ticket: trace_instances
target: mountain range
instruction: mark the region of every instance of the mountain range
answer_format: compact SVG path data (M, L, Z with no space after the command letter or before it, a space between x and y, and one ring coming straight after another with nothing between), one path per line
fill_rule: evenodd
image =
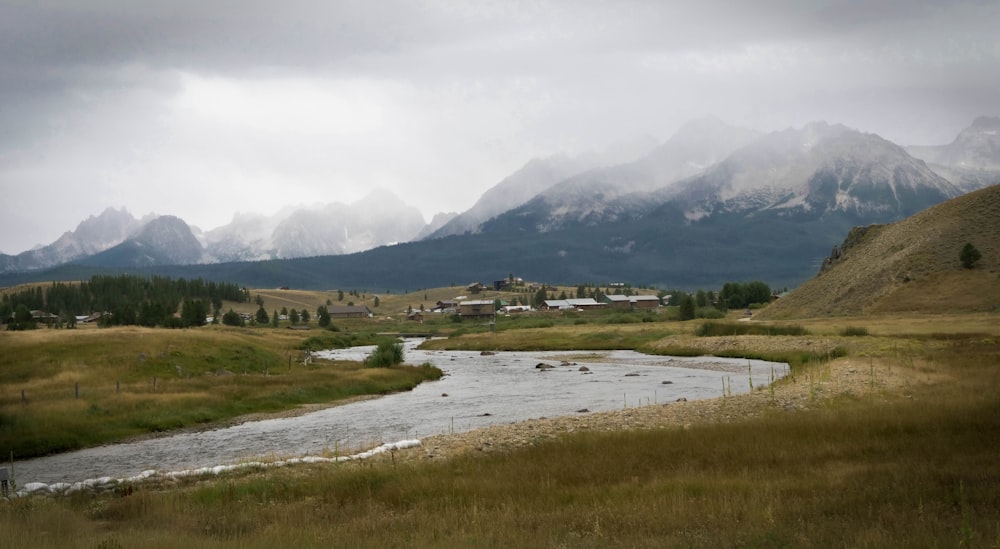
M0 282L86 277L87 272L128 269L188 276L228 277L252 286L287 285L316 288L383 286L403 289L517 274L533 280L570 283L624 280L639 284L710 287L728 280L763 279L774 285L797 285L813 274L829 251L853 226L892 222L969 191L1000 182L1000 118L979 117L946 146L904 148L873 134L822 122L766 134L731 126L711 117L686 124L673 137L638 154L634 151L534 159L487 191L471 209L458 214L440 214L428 225L418 211L386 191L377 190L354 205L337 203L284 209L276 215L237 214L228 225L204 232L171 215L135 218L125 210L110 209L86 220L52 244L14 256L0 255Z

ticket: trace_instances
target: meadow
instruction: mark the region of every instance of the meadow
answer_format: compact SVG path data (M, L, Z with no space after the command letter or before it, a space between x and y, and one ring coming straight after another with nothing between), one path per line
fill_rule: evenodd
M316 330L305 332L282 329L210 327L182 330L129 327L112 328L42 329L26 332L0 332L0 449L5 461L88 447L134 436L231 421L243 415L282 412L306 405L326 405L354 397L409 389L423 381L440 377L441 371L430 367L365 368L361 363L327 361L305 364L306 349L375 342L372 334L341 334Z
M797 322L804 334L697 335L701 323L668 321L609 324L590 318L554 319L553 325L460 334L434 344L455 348L533 348L548 341L552 348L573 348L588 341L625 347L708 349L726 344L748 355L774 353L778 342L802 356L812 356L818 338L833 341L841 354L827 360L882 363L912 382L900 389L868 391L862 395L832 394L804 410L775 409L754 418L613 432L578 432L504 451L466 454L440 461L387 459L263 470L168 484L139 485L110 494L20 498L0 503L0 521L7 547L324 547L348 545L354 547L1000 547L1000 449L1000 325L995 314L822 318ZM801 361L792 376L775 389L822 374L829 361ZM169 352L163 340L146 353ZM283 358L288 347L266 346Z

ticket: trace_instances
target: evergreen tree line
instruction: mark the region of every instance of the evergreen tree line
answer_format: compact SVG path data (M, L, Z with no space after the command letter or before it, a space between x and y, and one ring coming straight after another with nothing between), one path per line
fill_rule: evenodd
M770 302L772 294L772 290L766 283L759 281L753 281L748 283L728 282L723 285L718 297L720 303L720 307L725 307L730 309L741 308L745 308L755 304L765 304Z
M209 312L219 313L223 301L249 302L249 291L236 284L184 278L174 280L167 277L153 276L148 278L125 274L116 276L96 275L89 280L79 283L54 282L48 287L40 286L4 295L0 304L0 318L9 319L17 310L40 310L59 317L61 322L72 324L75 316L105 313L100 319L101 325L134 325L179 327L204 325ZM180 315L175 317L179 307Z
M745 308L758 304L765 304L771 302L772 290L766 283L759 281L745 282L727 282L717 294L712 291L698 290L694 293L689 293L682 290L674 290L665 293L671 296L671 304L679 306L679 320L690 320L696 318L720 318L727 310Z

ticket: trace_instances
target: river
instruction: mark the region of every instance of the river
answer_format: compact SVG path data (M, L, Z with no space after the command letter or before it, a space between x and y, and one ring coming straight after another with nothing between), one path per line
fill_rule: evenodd
M405 361L410 364L432 363L446 373L441 380L421 384L413 390L320 410L300 416L243 423L232 427L178 434L93 448L14 463L17 484L71 482L102 477L127 478L148 470L178 471L270 457L279 458L364 449L378 444L531 419L603 411L670 402L683 398L691 400L722 396L724 389L738 395L787 374L788 365L755 360L706 357L687 358L646 355L631 351L588 351L500 352L490 355L464 351L427 351L415 349L420 341L405 342ZM372 346L313 353L320 358L360 360L372 351ZM551 365L549 369L536 368L538 364Z

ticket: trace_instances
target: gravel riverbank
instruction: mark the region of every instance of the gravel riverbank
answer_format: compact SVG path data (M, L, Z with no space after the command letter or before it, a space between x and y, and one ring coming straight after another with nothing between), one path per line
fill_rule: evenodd
M699 424L740 421L767 413L791 413L820 406L828 399L841 396L885 396L904 392L908 380L903 369L884 361L849 357L811 366L805 375L791 376L770 387L761 387L748 394L724 397L720 385L720 397L695 401L680 401L629 408L611 412L591 413L584 411L572 416L536 419L504 425L498 425L467 432L425 437L421 446L396 453L391 458L397 460L439 460L471 452L502 452L578 431L614 431L636 429L690 428ZM808 349L820 353L833 350L837 346L834 340L819 338L781 338L761 336L737 336L725 338L704 338L698 343L708 353L741 348L768 350ZM691 340L673 341L667 339L661 345L691 345Z

